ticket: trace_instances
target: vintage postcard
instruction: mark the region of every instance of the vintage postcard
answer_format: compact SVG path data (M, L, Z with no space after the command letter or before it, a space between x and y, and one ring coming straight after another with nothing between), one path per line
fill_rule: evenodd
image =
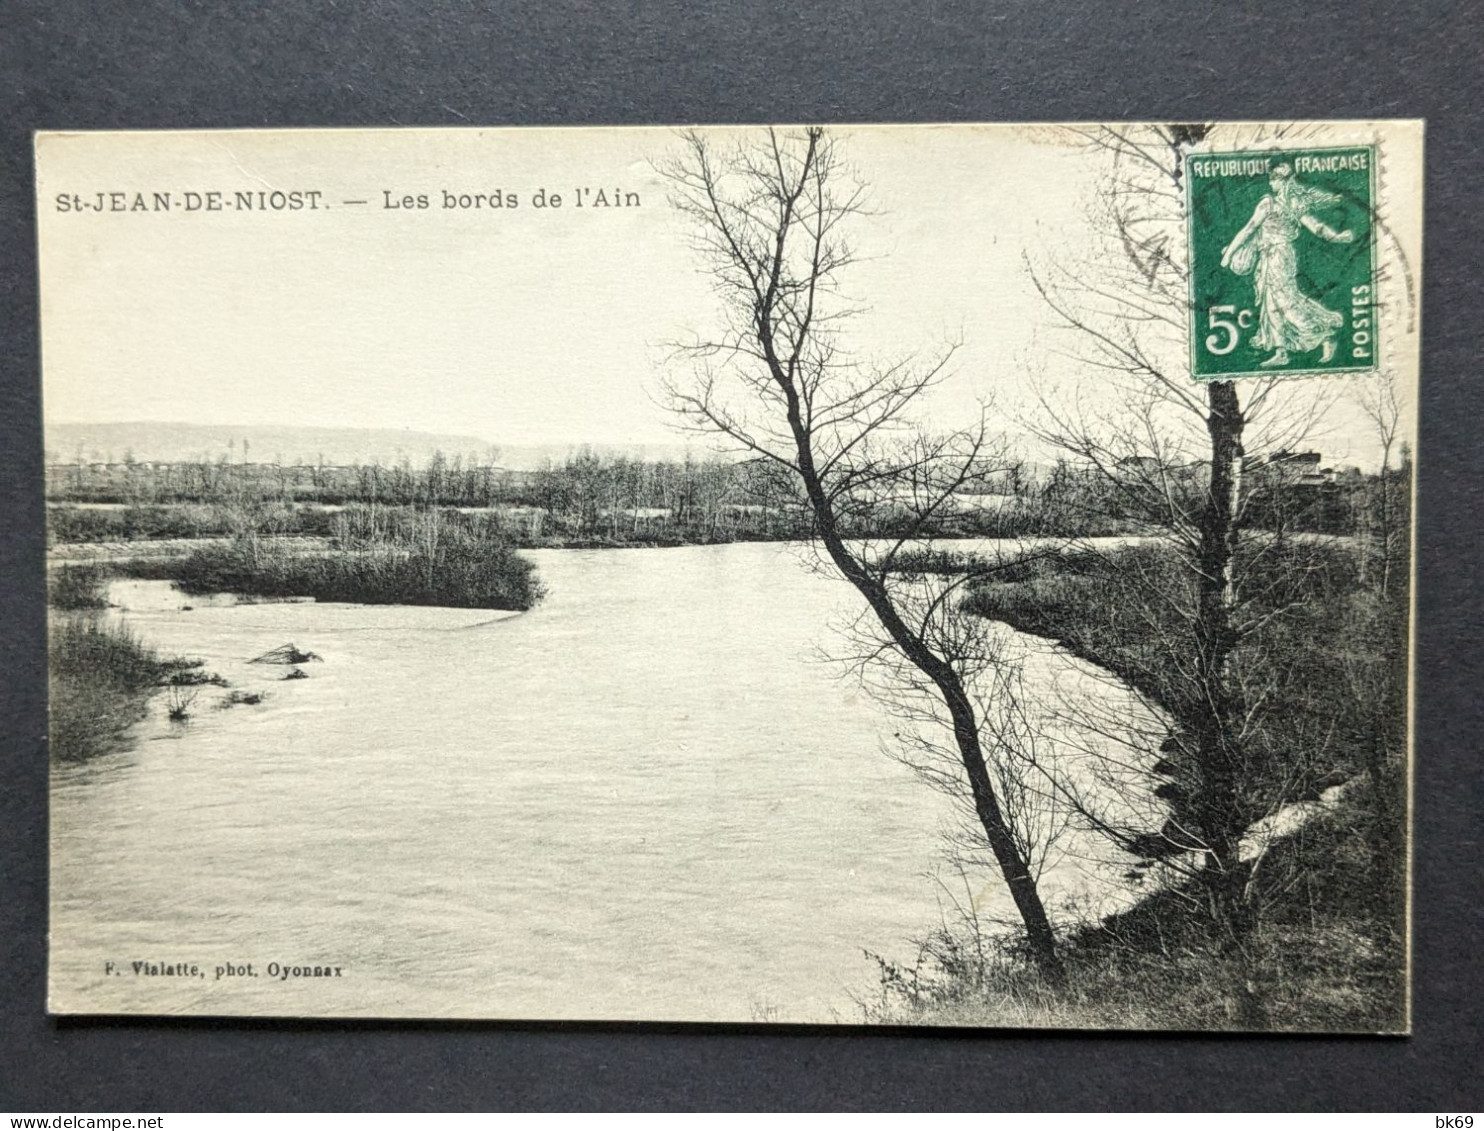
M50 1008L54 1013L611 1020L1393 1032L1408 1031L1412 539L1421 272L1422 123L1358 122L46 133L36 136L48 524L51 816Z

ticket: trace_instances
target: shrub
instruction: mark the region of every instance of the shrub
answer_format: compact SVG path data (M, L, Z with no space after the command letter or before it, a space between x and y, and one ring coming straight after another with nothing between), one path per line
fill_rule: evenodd
M167 578L188 594L220 592L269 597L309 597L321 601L522 610L530 608L544 596L533 567L491 523L448 522L438 515L424 515L422 526L376 530L375 537L356 537L354 550L345 546L325 553L299 553L279 540L247 538L224 545L203 547L176 561L138 563L128 567L134 575Z
M1191 889L1165 889L1106 919L1072 928L1060 940L1066 980L1052 985L1027 959L1020 939L992 932L970 911L942 924L922 941L910 962L894 962L867 952L877 968L877 994L860 1004L866 1020L875 1023L1072 1028L1215 1030L1239 1027L1229 992L1231 972ZM1405 1019L1405 940L1387 898L1373 894L1380 878L1357 830L1372 818L1363 805L1344 799L1274 846L1264 866L1297 878L1290 897L1273 902L1251 942L1253 989L1264 1003L1269 1027L1277 1031L1396 1032Z
M107 607L106 591L107 575L100 567L92 565L62 565L51 571L48 577L48 603L55 609L69 611L102 609Z
M173 684L169 685L167 714L171 722L181 723L188 721L194 704L199 692L196 686Z
M164 660L138 640L127 628L92 615L54 617L49 629L50 712L50 749L53 759L75 762L116 748L125 730L144 715L150 694L180 665Z

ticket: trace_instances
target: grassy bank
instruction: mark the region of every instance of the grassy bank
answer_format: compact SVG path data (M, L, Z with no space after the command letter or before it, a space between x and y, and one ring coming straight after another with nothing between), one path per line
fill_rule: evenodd
M1207 920L1192 905L1199 897L1186 887L1147 896L1126 913L1070 930L1063 939L1064 985L1051 985L1015 947L965 921L944 925L923 941L915 961L899 965L876 958L880 980L874 997L859 1004L871 1023L1050 1028L1225 1030L1240 1027L1230 1008L1229 971L1209 937ZM1374 870L1359 826L1369 818L1368 807L1342 801L1272 848L1265 866L1298 881L1291 897L1270 908L1252 941L1254 989L1265 1004L1271 1029L1346 1032L1395 1032L1406 1010L1405 940L1400 917L1356 913L1373 902Z
M145 715L150 698L164 687L181 696L191 696L195 685L220 679L201 672L195 662L164 658L143 643L123 625L104 619L106 575L95 566L69 566L53 571L49 579L49 726L51 758L61 761L81 761L122 747L127 729Z
M429 514L439 514L445 522L483 525L495 529L517 548L586 548L663 547L799 540L811 533L802 511L773 507L766 516L747 514L738 519L719 517L603 517L577 521L538 507L499 507L470 511L442 508L356 504L340 507L272 501L239 505L225 502L135 504L112 510L65 504L48 506L48 533L54 544L118 543L253 536L334 538L346 525L363 523L370 515L380 522L417 522ZM927 528L905 527L887 511L874 523L849 530L851 537L1021 538L1034 537L1093 537L1137 532L1136 523L1092 515L1069 515L1020 501L994 510L946 515Z
M114 510L61 504L47 507L48 533L53 542L67 544L190 539L210 537L228 537L253 529L272 533L329 536L336 513L325 508L278 503L262 504L247 508L221 503L177 503L167 504L128 505Z
M63 566L51 571L48 577L48 604L53 609L71 612L90 610L100 610L107 607L105 588L106 576L102 568L95 565L82 564Z
M1258 799L1260 810L1276 799L1314 796L1314 787L1399 764L1404 753L1408 594L1403 584L1381 590L1353 545L1336 541L1276 541L1256 537L1244 540L1234 566L1242 637L1233 654L1231 679L1258 712L1249 723L1247 778L1266 793ZM1152 542L1096 552L1075 551L999 571L972 582L963 609L1055 642L1073 654L1115 674L1175 719L1190 716L1191 622L1198 600L1196 572L1169 544Z
M169 696L168 714L180 722L189 717L200 685L227 686L220 676L203 670L201 662L159 655L122 624L104 617L108 574L97 566L64 566L52 571L48 581L50 612L48 634L50 756L60 762L81 762L125 747L128 729L146 715L151 698L163 691Z
M544 596L532 563L520 555L494 524L459 518L449 519L434 512L361 530L340 523L332 549L327 552L301 553L289 540L252 536L201 548L181 558L128 563L119 568L133 577L169 580L187 594L226 593L264 597L306 597L321 601L513 610L528 610Z
M50 711L50 755L58 761L80 761L121 747L127 729L145 715L150 697L167 682L174 667L121 626L106 623L94 615L54 615L49 633Z
M1326 799L1296 830L1272 843L1250 881L1256 926L1245 945L1245 989L1260 1001L1270 1028L1395 1032L1404 1018L1407 591L1384 581L1355 543L1245 539L1235 568L1242 635L1232 660L1232 678L1244 705L1242 787L1235 801L1249 823L1294 803ZM1066 984L1050 986L1013 946L966 920L945 925L924 940L919 960L906 966L881 963L879 996L864 1006L872 1021L979 1025L1201 1028L1235 1028L1233 963L1216 940L1204 892L1186 880L1152 891L1120 916L1063 929ZM964 609L1053 641L1071 653L1116 675L1173 719L1189 718L1188 649L1197 584L1190 566L1166 543L1027 560L971 579ZM1148 789L1165 800L1179 828L1193 827L1181 810L1190 769L1178 724L1150 758ZM932 572L981 574L975 563L944 559L917 563ZM1130 882L1146 882L1145 873L1130 871Z

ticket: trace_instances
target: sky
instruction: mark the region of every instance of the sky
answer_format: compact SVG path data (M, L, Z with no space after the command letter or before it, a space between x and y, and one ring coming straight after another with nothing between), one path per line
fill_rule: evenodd
M655 399L669 341L715 327L717 302L652 162L675 150L677 135L666 129L467 130L57 134L38 144L45 414L48 422L170 421L394 428L472 435L505 445L548 443L654 444L675 442L674 419ZM1026 260L1084 262L1093 232L1089 207L1107 170L1104 156L1056 140L1054 130L958 127L842 127L839 142L871 194L872 215L858 223L852 240L867 258L846 279L852 297L868 310L852 340L861 353L880 356L936 349L951 337L963 341L932 412L952 421L994 395L1010 426L1035 408L1028 379L1066 369L1046 306L1031 283ZM185 210L186 193L275 192L318 192L319 209L277 212ZM170 212L61 211L58 195L96 201L98 192L173 196ZM1367 428L1343 403L1325 437L1327 455L1364 462ZM639 194L637 207L575 207L580 188ZM445 194L519 197L517 208L445 208ZM1094 374L1069 374L1093 404L1107 395Z

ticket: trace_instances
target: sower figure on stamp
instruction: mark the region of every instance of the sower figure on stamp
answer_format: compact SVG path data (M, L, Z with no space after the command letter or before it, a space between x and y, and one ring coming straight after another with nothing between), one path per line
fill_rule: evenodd
M1259 323L1253 346L1276 351L1261 364L1266 367L1287 365L1292 351L1306 352L1321 348L1320 364L1327 363L1336 355L1336 335L1344 317L1303 293L1298 286L1296 245L1300 226L1330 242L1350 243L1355 235L1349 229L1338 231L1311 215L1312 210L1339 202L1339 195L1297 183L1288 164L1279 164L1270 173L1271 192L1260 200L1251 218L1224 250L1220 264L1239 274L1254 272L1254 291Z

